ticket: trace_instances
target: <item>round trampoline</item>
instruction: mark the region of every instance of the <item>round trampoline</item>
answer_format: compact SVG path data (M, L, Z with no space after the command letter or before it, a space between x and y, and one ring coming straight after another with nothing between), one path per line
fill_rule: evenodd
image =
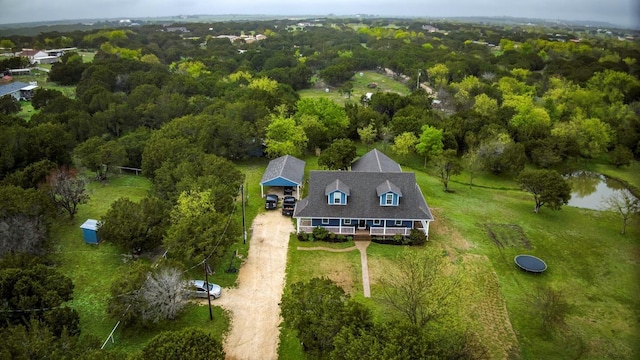
M526 271L536 273L540 273L544 272L547 268L546 263L542 260L534 256L530 255L517 255L514 259L517 266Z

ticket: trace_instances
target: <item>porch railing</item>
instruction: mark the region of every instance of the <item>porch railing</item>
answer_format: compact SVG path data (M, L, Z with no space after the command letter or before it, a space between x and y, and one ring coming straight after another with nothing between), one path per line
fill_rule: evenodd
M346 235L354 235L355 233L355 227L351 226L321 226L323 227L328 231L332 233ZM315 226L303 226L301 225L299 229L300 232L310 233L314 231Z
M373 236L392 236L397 234L405 236L407 236L410 234L411 230L410 228L404 228L398 227L390 228L392 227L387 228L381 227L373 227L371 228L370 229L370 235Z

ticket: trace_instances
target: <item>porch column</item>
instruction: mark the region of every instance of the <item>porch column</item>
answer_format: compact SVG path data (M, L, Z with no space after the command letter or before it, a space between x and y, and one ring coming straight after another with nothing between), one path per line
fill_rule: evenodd
M264 198L263 188L264 188L263 184L260 185L261 191L261 198Z

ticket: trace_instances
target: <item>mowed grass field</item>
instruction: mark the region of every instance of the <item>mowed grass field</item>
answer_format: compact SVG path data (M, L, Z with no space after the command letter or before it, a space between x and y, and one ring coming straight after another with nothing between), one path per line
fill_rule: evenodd
M454 193L444 193L437 178L426 173L422 167L411 168L403 164L404 171L415 171L418 182L436 219L431 226L428 247L435 247L450 259L451 266L461 274L460 295L457 306L458 320L467 324L488 347L490 358L554 359L569 358L600 359L635 359L639 357L637 336L640 329L640 227L636 221L625 236L619 233L621 221L614 213L587 210L565 206L560 212L543 207L539 215L533 212L534 203L531 195L518 190L514 180L482 175L473 182L486 186L469 188L463 176L450 186ZM363 298L358 253L326 253L297 251L298 240L291 238L286 282L304 281L317 276L326 276L339 282L352 296L373 308L377 320L389 320L391 315L383 304L379 280L400 252L405 251L403 247L371 244L368 251L372 298ZM544 328L536 300L539 290L548 288L558 291L570 307L564 325ZM524 272L515 266L513 258L519 254L531 254L546 260L548 271L537 275ZM304 355L294 332L284 328L281 335L280 355L282 359L300 358ZM630 167L617 169L606 165L597 165L603 173L612 172L632 183L640 182L636 162ZM425 251L416 247L407 251ZM344 269L338 277L336 273L340 267ZM326 246L314 242L312 246Z
M353 83L353 89L350 98L340 92L338 88L329 87L329 92L326 92L325 87L316 87L299 91L301 98L319 98L323 97L328 98L342 105L348 101L355 102L359 102L361 97L367 93L386 92L392 92L400 94L404 96L408 95L410 92L406 85L383 74L373 71L357 72L351 80ZM378 84L376 88L369 88L368 85L372 83Z

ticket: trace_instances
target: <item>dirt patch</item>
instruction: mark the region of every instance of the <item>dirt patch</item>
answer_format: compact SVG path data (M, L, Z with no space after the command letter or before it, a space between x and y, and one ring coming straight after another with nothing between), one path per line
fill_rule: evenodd
M451 226L448 220L440 214L440 210L437 208L430 208L433 215L437 220L431 223L430 228L431 238L445 239L447 240L441 241L446 247L450 247L456 250L467 250L471 248L471 244L463 237L461 233Z
M529 240L524 233L524 230L519 225L513 224L504 224L488 223L483 225L486 228L488 235L495 244L500 248L507 247L531 249L531 245Z
M224 342L224 348L228 359L235 360L258 359L277 359L277 349L279 341L279 325L281 321L279 304L283 292L289 235L294 231L290 218L282 216L277 210L258 215L252 225L252 234L248 256L246 260L240 269L237 288L225 289L221 298L217 299L214 304L222 307L231 313L231 329Z
M505 301L500 291L497 274L491 270L490 260L484 255L465 254L462 258L464 269L466 275L465 282L461 287L468 319L482 343L488 346L490 358L495 359L505 359L512 358L514 354L520 353L518 340L511 324Z

